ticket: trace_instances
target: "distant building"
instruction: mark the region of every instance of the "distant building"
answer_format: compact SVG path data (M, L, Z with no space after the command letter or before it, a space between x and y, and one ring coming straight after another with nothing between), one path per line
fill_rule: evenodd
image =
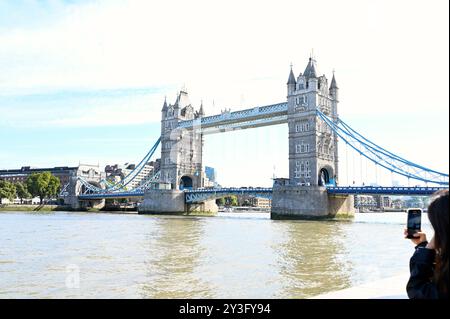
M59 178L62 187L68 183L71 176L87 176L100 177L102 173L99 171L99 166L95 165L81 164L79 166L73 167L64 166L60 167L46 168L33 168L29 166L25 166L19 169L0 170L0 180L5 180L13 183L24 182L31 174L36 173L49 172L58 178Z
M159 158L154 161L150 161L148 164L153 167L154 171L156 172L160 170L161 166L161 159Z
M405 207L405 202L401 199L394 199L391 204L392 206L392 208L397 209L404 209Z
M424 209L428 206L430 198L419 196L410 196L412 197L407 197L404 199L406 208L420 208Z
M357 194L356 196L355 194L355 199L354 203L355 207L360 208L375 208L377 207L377 203L375 199L372 195L363 195Z
M389 196L379 195L374 195L374 200L375 198L377 208L382 209L387 208L391 208L391 199Z
M264 208L271 208L271 199L253 197L249 199L251 206L255 207Z
M247 195L242 195L244 196L238 196L238 205L241 206L246 206L264 208L270 208L271 206L271 199L255 197Z
M203 182L203 186L207 188L210 187L218 187L216 172L215 168L207 166L205 166L205 176Z
M154 173L158 171L160 167L160 158L155 161L151 161L145 164L140 172L136 172L136 175L133 180L126 186L130 188L135 188L143 184L149 180L154 174ZM107 179L113 182L120 182L136 169L136 165L134 164L126 163L123 165L116 164L112 165L108 165L105 167L105 171Z
M208 179L212 182L216 182L216 172L215 168L207 166L205 166L205 174Z
M208 188L210 188L217 187L217 183L210 181L206 176L203 181L203 187Z
M135 165L126 163L125 165L113 164L115 165L107 165L105 168L106 178L111 182L117 183L124 179L130 172L134 169Z

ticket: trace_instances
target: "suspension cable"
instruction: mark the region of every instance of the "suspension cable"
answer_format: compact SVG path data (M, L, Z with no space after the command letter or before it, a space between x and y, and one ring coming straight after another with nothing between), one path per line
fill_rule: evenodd
M348 171L349 166L348 149L348 144L346 141L346 149L345 147L346 151L346 183L349 187L350 184L349 183L349 169Z
M338 126L319 110L317 110L317 113L322 119L340 138L348 143L355 150L371 161L384 168L402 176L408 177L425 182L429 182L444 185L448 185L448 175L443 173L439 173L436 180L429 180L426 175L424 177L420 175L425 169L425 173L435 172L416 164L412 166L409 161L403 160L399 160L399 157L395 157L388 154L385 150L366 143L360 139L348 129L344 129ZM344 134L349 138L353 139L355 143L360 143L357 145L363 146L368 153L363 152L349 142L343 135ZM410 165L406 168L411 168L413 166L422 170L413 174L408 171L396 162L401 162L402 166ZM394 162L389 162L388 160L392 161Z
M360 183L361 185L365 184L363 182L363 175L362 160L362 156L360 153Z

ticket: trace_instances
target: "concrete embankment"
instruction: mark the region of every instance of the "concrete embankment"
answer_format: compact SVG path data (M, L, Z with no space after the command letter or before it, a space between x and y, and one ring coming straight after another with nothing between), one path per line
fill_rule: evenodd
M11 205L7 204L9 205L0 205L0 211L66 211L71 210L70 206L58 205Z
M327 293L312 297L311 299L408 299L406 291L406 285L410 275L406 273L387 278L353 287L337 291Z

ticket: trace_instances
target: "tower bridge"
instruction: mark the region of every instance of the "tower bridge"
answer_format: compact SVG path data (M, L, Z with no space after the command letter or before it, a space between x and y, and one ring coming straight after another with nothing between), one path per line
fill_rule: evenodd
M296 77L291 67L287 83L287 101L233 112L226 110L216 115L206 117L202 104L197 110L192 106L186 91L180 91L174 104L169 104L165 99L161 112L161 136L143 159L123 181L113 184L93 185L82 178L74 179L68 187L72 190L72 203L79 203L103 200L107 198L126 198L133 197L144 198L138 210L142 213L176 213L194 211L216 211L215 198L233 194L272 198L271 217L275 219L350 216L354 213L354 194L428 195L440 189L448 188L448 175L411 162L377 145L353 129L338 116L339 90L334 72L330 83L325 75L318 75L315 59L310 58L304 71ZM202 161L204 136L239 129L246 129L287 123L289 147L289 177L270 188L236 188L204 189L205 174ZM362 158L380 168L393 174L433 185L429 187L403 187L340 186L338 147L343 144ZM127 187L139 173L161 145L161 168L146 184L131 189Z

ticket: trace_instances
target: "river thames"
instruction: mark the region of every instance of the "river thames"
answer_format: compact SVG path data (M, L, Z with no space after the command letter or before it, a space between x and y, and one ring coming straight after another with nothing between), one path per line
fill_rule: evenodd
M354 221L292 221L270 220L268 213L221 213L213 217L160 216L108 213L69 213L63 212L43 213L0 212L0 298L305 298L408 272L408 263L413 250L411 242L402 238L407 213L374 213L356 214ZM431 239L431 225L423 213L423 228Z

